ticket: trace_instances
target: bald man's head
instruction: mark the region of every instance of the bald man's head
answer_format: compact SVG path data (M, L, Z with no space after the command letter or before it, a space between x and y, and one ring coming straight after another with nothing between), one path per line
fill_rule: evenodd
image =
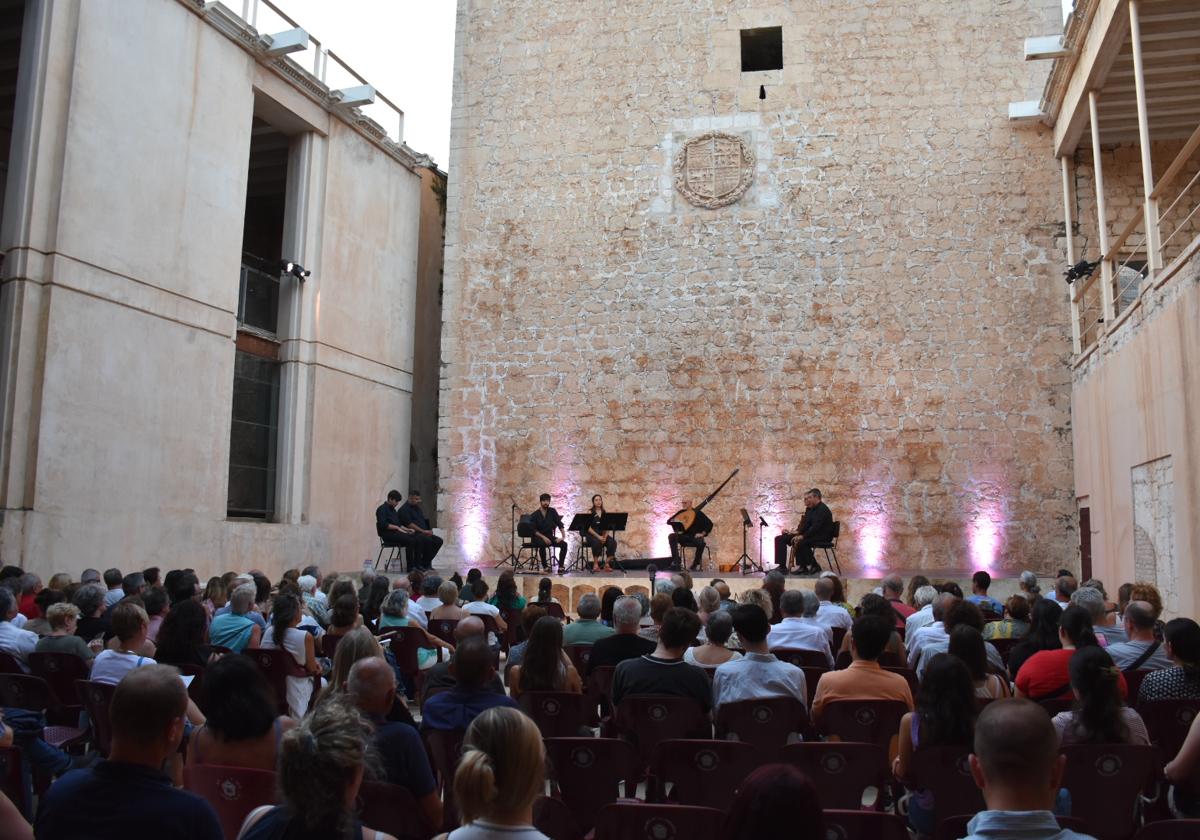
M450 665L451 672L455 677L457 686L470 691L481 690L494 676L493 655L484 636L473 635L461 641L456 648L453 660Z
M475 636L483 636L486 632L485 626L480 618L476 616L470 616L459 621L454 630L454 636L456 644L468 638Z
M395 698L396 684L394 671L382 657L370 656L359 660L351 667L347 679L347 692L362 711L368 714L387 714L391 709Z
M1005 810L1014 810L1012 803L1015 797L1022 810L1038 810L1051 808L1061 779L1063 762L1059 754L1056 731L1044 709L1026 699L1004 699L989 703L977 718L974 737L974 752L971 758L972 772L990 807L996 797L1003 797L1007 803Z

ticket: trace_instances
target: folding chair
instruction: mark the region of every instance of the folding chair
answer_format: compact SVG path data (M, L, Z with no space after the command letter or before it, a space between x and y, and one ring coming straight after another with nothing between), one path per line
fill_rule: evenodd
M183 773L184 789L196 794L209 803L216 814L225 837L237 837L245 818L254 808L277 803L276 773L255 769L209 765L194 765L185 767Z
M47 716L54 702L49 684L41 678L33 675L0 674L0 706L31 711ZM48 725L43 727L42 738L47 744L58 749L67 750L83 743L87 734L87 729L76 726Z
M836 551L838 539L840 535L840 521L834 521L832 524L832 533L829 541L817 543L813 543L811 547L815 550L822 550L829 571L835 571L840 578L841 572Z
M570 808L562 800L546 796L539 796L533 803L533 826L552 840L583 840L583 835L576 826L575 820Z
M556 791L574 816L575 825L581 835L593 829L598 811L604 806L617 801L620 797L620 783L624 780L629 796L636 788L641 774L637 751L628 741L612 738L574 738L549 738L544 740L548 761L548 774Z
M92 743L102 756L107 757L111 744L112 732L109 711L116 685L88 680L77 680L76 690L89 717Z
M435 833L425 822L418 809L416 800L408 789L402 786L379 781L364 781L360 787L357 802L358 816L362 823L376 830L393 836L400 840L426 840Z
M263 674L274 693L279 714L285 715L289 714L287 677L299 677L315 680L309 703L309 710L315 702L320 690L320 676L310 676L305 669L297 663L291 653L285 650L264 648L243 650L243 655L249 657Z
M588 726L588 701L586 695L568 692L540 691L526 691L519 694L519 705L536 723L544 738L579 736Z
M453 791L453 778L461 754L465 730L440 730L426 729L421 733L434 769L438 774L443 796L443 820L442 831L451 831L459 825L459 815Z
M829 840L863 840L868 837L872 840L910 840L905 820L897 815L887 813L855 810L824 809L825 837Z
M705 713L696 702L686 697L662 695L633 695L624 697L615 709L614 722L618 732L635 744L642 768L647 767L653 747L663 740L712 737Z
M716 722L717 738L741 741L753 746L762 762L773 761L781 749L791 740L799 740L811 728L805 706L793 697L771 697L722 704L718 710Z
M1140 795L1161 776L1162 764L1161 752L1157 746L1122 744L1068 744L1061 748L1067 758L1062 786L1071 791L1073 815L1086 821L1088 833L1100 840L1117 840L1130 837L1138 827Z
M943 820L957 814L987 810L982 795L972 778L968 757L972 749L966 746L934 746L918 748L913 755L913 788L927 790L932 794L934 806L933 825L940 825Z
M1164 757L1173 758L1177 755L1190 728L1200 709L1200 700L1192 698L1149 701L1139 705L1138 710L1147 728L1151 743L1159 747Z
M724 813L714 808L678 805L613 803L601 809L596 819L595 840L663 840L667 838L686 838L690 840L718 840L721 836Z
M821 676L829 670L825 667L821 666L802 666L805 675L806 691L807 697L806 708L811 710Z
M90 672L85 660L75 654L54 652L33 652L28 656L31 673L47 682L51 691L51 705L47 717L48 722L59 724L77 725L83 708L75 686L75 681L88 679Z
M373 568L378 569L380 561L385 550L389 552L384 564L384 573L388 572L393 561L399 560L402 556L405 547L398 545L389 545L380 537L380 548Z
M735 793L745 778L757 767L761 760L754 746L742 742L722 740L678 739L658 742L652 753L649 768L650 779L655 783L647 785L647 801L661 801L684 805L705 805L725 810L732 806ZM667 795L667 784L671 785L671 791Z
M900 720L908 710L904 702L893 700L840 700L828 703L823 707L819 729L828 736L843 741L877 744L891 755L893 741L898 737Z
M862 808L865 791L872 786L881 793L888 778L887 753L876 744L844 742L805 742L786 745L780 752L778 761L796 766L811 779L817 789L822 805L839 809L858 810Z
M434 619L430 618L428 621L428 631L431 635L444 641L450 644L456 644L454 634L458 621L453 619Z

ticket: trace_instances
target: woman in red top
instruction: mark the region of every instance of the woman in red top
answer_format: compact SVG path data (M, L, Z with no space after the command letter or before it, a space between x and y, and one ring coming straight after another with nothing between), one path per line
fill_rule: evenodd
M1063 611L1059 621L1059 636L1063 649L1038 651L1023 663L1016 676L1016 694L1037 701L1056 699L1071 699L1073 695L1070 681L1069 662L1077 649L1098 645L1089 613L1079 605L1070 605ZM1127 691L1124 676L1119 676L1120 695L1125 698Z

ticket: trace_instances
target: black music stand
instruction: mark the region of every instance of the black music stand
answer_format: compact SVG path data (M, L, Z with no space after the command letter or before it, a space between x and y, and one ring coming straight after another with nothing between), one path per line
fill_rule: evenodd
M743 507L740 511L742 517L743 537L743 551L741 555L734 563L741 565L741 574L747 574L747 568L761 573L763 570L760 564L756 564L752 558L748 555L747 548L747 531L754 526L751 518L748 513L747 509ZM760 541L760 559L761 557L761 539Z
M510 552L508 556L496 564L495 568L499 568L505 566L511 566L514 572L521 571L521 564L516 554L516 522L517 518L516 514L518 507L514 500L511 506L511 521Z
M582 555L587 546L585 533L590 524L592 517L592 513L575 513L566 531L578 533L580 541L578 549L573 560L568 562L561 573L565 574L572 571L583 571Z
M626 530L628 521L628 513L610 513L606 512L602 517L601 522L601 529L605 531L612 531L623 532ZM611 560L612 564L623 573L627 575L627 571L614 554Z

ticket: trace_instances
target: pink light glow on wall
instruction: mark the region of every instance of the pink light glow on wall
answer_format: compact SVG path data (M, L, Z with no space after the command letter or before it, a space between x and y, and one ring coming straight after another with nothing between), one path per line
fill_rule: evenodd
M876 570L881 567L890 528L887 514L881 510L860 515L855 522L855 540L858 546L859 561L866 570Z
M465 561L470 565L477 565L489 559L481 557L487 533L487 525L491 513L488 494L482 492L481 481L477 479L472 482L470 495L463 502L463 512L459 526L459 539Z
M969 549L973 568L979 570L990 571L994 566L999 554L1002 530L1005 520L1005 516L1002 503L994 500L986 500L980 502L975 508L967 525Z

